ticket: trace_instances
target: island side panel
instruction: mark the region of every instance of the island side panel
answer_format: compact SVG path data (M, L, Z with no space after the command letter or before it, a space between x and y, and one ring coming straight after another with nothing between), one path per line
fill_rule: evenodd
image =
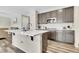
M35 40L32 41L30 36L22 35L15 33L17 34L13 35L12 44L13 45L22 50L25 52L30 53L41 53L42 51L42 34L37 35L33 36L33 39Z
M44 54L47 50L48 44L48 32L44 33L42 35L42 51Z

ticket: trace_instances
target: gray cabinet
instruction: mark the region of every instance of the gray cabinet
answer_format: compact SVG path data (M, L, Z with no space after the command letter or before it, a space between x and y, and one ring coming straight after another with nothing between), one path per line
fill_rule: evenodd
M43 15L39 14L38 15L38 24L41 24L41 16Z
M44 18L44 14L38 14L38 22L39 24L43 24L45 22L43 21L45 17Z
M56 31L51 31L50 36L51 41L52 40L56 40Z
M46 24L47 23L47 19L50 18L56 17L54 18L56 18L56 22L59 23L70 23L74 22L74 7L67 7L69 8L59 9L61 10L56 10L44 13L38 15L38 23L41 24Z
M56 40L59 41L69 43L74 43L74 31L68 30L64 30L62 31L57 31L56 35L57 33Z
M59 30L61 31L56 31L56 41L60 41L63 42L63 38L64 34L63 36L63 31Z
M74 22L74 7L70 7L66 8L63 9L59 10L58 11L58 23L70 23Z
M57 20L57 9L56 11L46 12L47 13L38 14L38 23L41 24L46 24L48 19L49 18L53 18L54 16Z
M63 11L63 22L67 23L71 23L74 22L74 7L67 7L69 8L64 8Z
M57 23L63 23L63 18L64 20L63 15L63 9L59 9L61 10L57 10L58 14L58 18Z
M45 12L47 13L38 14L38 23L41 24L46 24L47 23L47 19L50 18L50 12Z
M39 14L38 17L38 23L40 24L44 24L45 19L43 18L45 18L44 15L45 14Z
M58 19L58 13L56 9L55 11L51 11L50 14L50 15L51 18L56 17L54 18Z
M74 31L65 31L63 32L64 38L63 36L63 41L69 43L74 43Z
M48 18L51 18L50 14L51 16L50 12L46 12L44 18L45 16L45 25L47 22Z

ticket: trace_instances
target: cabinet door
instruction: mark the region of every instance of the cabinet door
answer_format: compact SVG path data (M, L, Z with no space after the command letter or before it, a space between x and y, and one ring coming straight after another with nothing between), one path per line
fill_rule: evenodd
M12 45L13 45L19 48L22 46L21 42L22 36L17 34L18 33L12 33Z
M58 22L58 14L57 10L49 12L51 13L50 17L52 18L55 17Z
M56 40L59 41L67 43L74 43L74 31L69 31L65 30L67 31L58 31L57 33Z
M58 13L58 18L57 22L60 23L64 22L63 21L63 9L61 9L57 11Z
M47 23L47 19L50 18L50 12L46 12L46 13L39 14L38 17L38 23L41 24L46 24Z
M56 40L56 31L51 31L50 35L51 33L50 37L51 35L50 39L55 40Z
M74 43L74 31L69 31L71 30L67 31L68 30L64 31L63 30L62 42L69 43Z
M46 19L45 13L41 13L43 14L39 14L39 15L38 18L39 16L38 22L39 20L39 24L45 24L47 22L45 21Z
M45 14L41 14L41 19L40 17L41 21L41 24L44 24L45 22Z
M47 19L51 17L51 13L49 12L47 12L46 15Z
M45 16L46 20L46 24L49 17L50 19L51 17L51 13L50 12L46 12Z
M68 43L74 43L74 31L65 31L65 40L64 41Z
M72 7L67 8L63 9L63 16L64 22L70 23L68 22L73 22L74 16L74 8Z
M40 14L38 14L38 24L42 24L42 17L41 19L42 15Z
M46 24L47 22L47 13L43 13L43 17L42 15L43 19L43 24Z
M59 41L63 42L63 37L65 38L64 34L63 36L63 32L61 29L60 31L56 31L56 40Z

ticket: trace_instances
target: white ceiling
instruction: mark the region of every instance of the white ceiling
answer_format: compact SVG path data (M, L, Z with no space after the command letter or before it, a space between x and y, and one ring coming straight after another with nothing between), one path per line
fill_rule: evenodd
M69 6L0 6L0 11L13 12L23 14L29 13L30 11L35 10L39 11L39 13L45 12L53 10L62 8L67 7Z

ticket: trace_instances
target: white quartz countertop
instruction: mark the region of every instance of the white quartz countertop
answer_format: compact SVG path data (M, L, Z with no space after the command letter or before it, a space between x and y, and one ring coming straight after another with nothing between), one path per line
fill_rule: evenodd
M44 33L49 32L46 30L31 30L27 31L15 30L4 30L8 32L17 33L23 35L33 36Z
M21 32L21 34L26 35L33 36L44 33L49 32L46 30L29 30L31 31Z

